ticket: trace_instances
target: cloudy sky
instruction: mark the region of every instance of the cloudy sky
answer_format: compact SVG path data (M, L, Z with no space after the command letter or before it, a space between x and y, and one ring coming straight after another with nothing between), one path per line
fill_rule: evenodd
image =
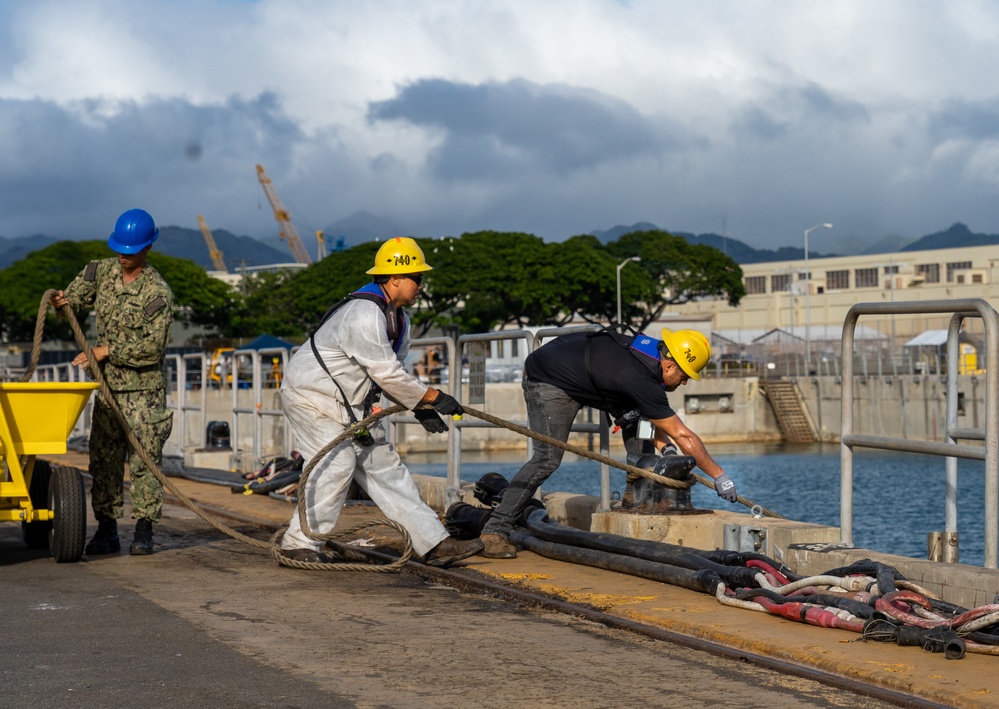
M390 0L342 2L331 0L0 0L0 236L11 238L38 233L71 238L106 236L121 210L142 205L162 224L197 228L198 213L214 228L269 239L278 230L254 169L262 163L303 235L362 210L393 220L414 235L435 236L484 229L527 231L551 240L644 220L675 231L727 233L756 247L801 246L803 229L828 220L836 229L813 233L811 247L823 251L821 239L894 235L913 239L963 221L975 232L999 233L999 92L993 73L999 65L999 3L982 0L839 0L824 3L769 0L478 0Z

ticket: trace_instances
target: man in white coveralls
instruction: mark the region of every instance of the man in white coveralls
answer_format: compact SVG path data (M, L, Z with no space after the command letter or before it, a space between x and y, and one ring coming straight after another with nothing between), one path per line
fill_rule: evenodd
M330 308L308 342L290 359L281 387L282 405L306 463L352 424L368 415L381 394L412 410L425 429L433 433L444 433L448 427L439 414L452 415L464 413L460 403L450 395L426 385L402 367L410 345L410 319L402 308L413 305L419 296L424 273L431 270L419 246L412 238L396 237L382 245L370 270L373 281ZM414 481L379 422L334 448L311 471L306 489L299 493L304 499L309 527L318 534L328 534L334 527L347 497L351 479L355 479L389 519L401 524L410 535L415 553L430 565L445 566L477 553L483 549L482 541L452 539L434 511L421 500ZM296 509L280 546L285 557L301 561L327 561L319 543L304 535Z

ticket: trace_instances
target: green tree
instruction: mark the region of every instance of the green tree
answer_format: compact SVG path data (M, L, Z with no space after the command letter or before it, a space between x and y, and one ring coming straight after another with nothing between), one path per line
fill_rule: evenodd
M531 323L543 322L559 309L556 303L553 307L551 285L555 275L543 241L534 235L512 232L481 231L463 234L460 239L448 240L446 251L434 241L437 251L432 258L427 253L428 262L436 269L428 275L427 303L437 322L448 321L457 324L463 332L486 332L501 324L513 324L521 327Z
M234 313L228 326L223 332L230 337L252 337L265 333L296 340L304 340L313 330L329 307L372 279L365 272L374 263L374 256L380 244L369 242L344 251L334 252L322 260L304 269L294 271L257 273L244 281L242 306Z
M559 305L559 312L543 324L560 325L577 316L589 322L612 320L616 317L616 270L617 260L597 238L591 235L580 235L569 238L565 242L549 244L549 257L553 273L551 302ZM622 274L622 301L625 305L638 296L640 289L636 283L648 280L648 275L636 268L632 273Z
M168 256L154 250L149 253L148 262L164 277L175 296L175 317L182 322L204 326L219 333L227 325L232 311L238 307L241 300L239 293L223 281L209 276L203 268L191 260Z
M0 272L0 331L8 341L29 341L33 338L36 318L42 296L47 289L64 290L89 261L106 258L113 255L103 241L62 241L34 252ZM224 283L208 276L204 270L191 261L151 252L148 260L164 277L174 292L178 318L186 322L216 327L224 323L238 296ZM51 315L46 321L45 336L66 340L74 339L69 324Z
M33 339L37 314L42 296L47 289L64 289L90 260L106 257L109 253L105 244L96 241L80 242L65 241L56 243L31 253L0 272L0 329L5 340L27 342ZM44 336L72 340L72 332L67 323L50 317L46 324Z
M659 230L627 233L608 247L619 261L630 256L639 256L642 262L634 264L648 274L648 280L635 299L630 301L629 312L636 308L640 314L639 330L658 319L667 306L685 303L698 298L725 298L734 308L745 294L741 269L735 261L717 249L704 245L692 245L684 239Z

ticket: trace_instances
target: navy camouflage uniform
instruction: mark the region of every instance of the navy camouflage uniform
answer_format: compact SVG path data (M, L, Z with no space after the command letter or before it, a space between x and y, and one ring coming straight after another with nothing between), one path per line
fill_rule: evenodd
M165 352L173 319L173 293L162 276L148 263L133 282L125 284L117 256L90 263L65 290L66 297L75 312L94 309L96 320L96 346L108 346L108 357L100 363L102 374L128 424L152 460L159 466L162 459L162 448L172 429L172 412L166 408ZM129 466L133 517L157 522L160 518L164 494L162 485L129 445L125 434L107 403L99 396L95 401L90 442L90 472L93 478L91 503L95 516L113 519L122 518L124 509L123 482L125 461Z

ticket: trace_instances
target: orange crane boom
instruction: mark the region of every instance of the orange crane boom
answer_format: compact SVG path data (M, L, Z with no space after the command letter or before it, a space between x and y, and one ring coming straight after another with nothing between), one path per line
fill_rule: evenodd
M223 259L223 254L218 248L212 234L207 225L202 215L197 215L198 223L208 249L210 258L216 271L225 272L229 272Z
M274 188L271 180L266 174L262 165L257 164L256 168L259 180L274 212L276 219L281 227L280 238L287 241L294 257L298 263L311 264L312 260L308 253L291 220L290 215L284 208Z

